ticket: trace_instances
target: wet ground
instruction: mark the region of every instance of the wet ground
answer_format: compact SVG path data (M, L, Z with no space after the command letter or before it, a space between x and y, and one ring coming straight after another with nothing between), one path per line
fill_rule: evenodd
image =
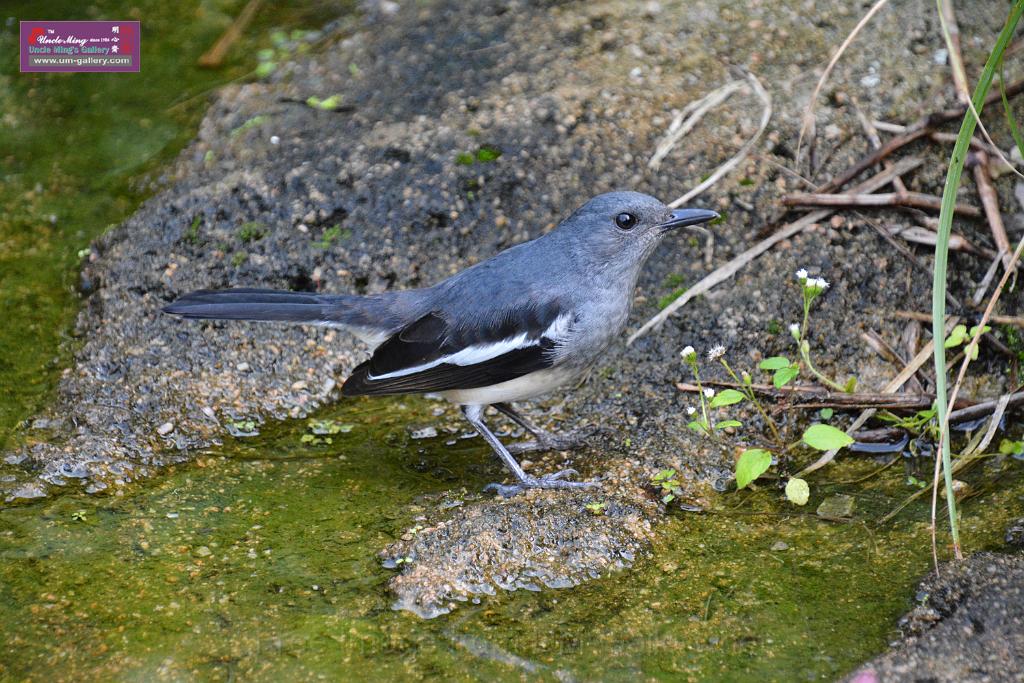
M803 188L790 173L796 124L822 58L855 18L841 11L753 2L742 15L727 3L571 3L437 3L391 13L388 3L371 3L358 20L335 25L309 58L260 37L277 64L273 73L219 90L191 145L147 187L160 191L83 253L80 279L76 251L103 228L103 221L70 222L87 213L89 197L127 197L101 214L117 222L141 196L127 181L146 166L127 166L112 190L82 181L22 186L9 201L74 196L54 224L39 201L2 228L20 256L1 284L12 302L6 352L4 414L11 431L0 486L11 507L1 511L5 614L12 640L0 662L13 677L38 677L59 663L74 677L298 677L342 671L518 677L529 671L561 679L645 675L759 680L838 677L884 647L930 561L923 505L913 506L889 528L874 523L916 487L898 465L855 485L881 463L866 460L829 468L814 478L808 508L789 507L769 482L756 494L729 495L733 448L701 440L687 430L678 349L724 343L737 368L791 348L785 325L800 313L792 271L808 266L833 282L812 323L824 369L875 388L897 371L864 346L858 333L869 327L895 343L906 327L891 311L928 308L930 282L852 215L797 236L634 346L615 348L583 387L529 408L548 425L594 429L589 449L537 459L530 467L542 472L570 464L605 483L594 495L532 494L504 502L478 492L504 474L449 407L423 400L336 402L338 383L363 351L342 335L325 330L184 323L159 315L159 306L188 289L229 285L360 292L422 285L550 228L588 195L626 185L669 199L733 152L757 124L759 102L745 95L710 116L655 174L644 164L675 110L733 76L730 63L757 72L772 93L777 111L762 151L700 201L725 213L709 267L700 244L685 237L664 244L640 285L632 326L654 313L663 299L752 243L781 191ZM933 59L939 44L927 2L905 2L898 22L880 22L836 74L843 92L823 100L818 172L827 175L865 149L848 95L879 117L908 121L950 96L947 68ZM963 527L971 549L1002 548L1002 529L1023 513L1018 461L1003 457L973 472ZM665 467L678 469L687 500L708 514L664 514L649 481ZM1006 359L985 348L970 395L996 395L1011 382ZM907 180L913 190L937 191L946 150L921 146L928 163ZM824 522L812 511L836 490L858 500L851 523ZM972 288L987 267L987 259L955 254L955 287ZM995 32L1004 8L997 3L961 20L966 33ZM304 423L311 415L343 426L324 444ZM1013 239L1020 229L1010 182L999 184ZM74 284L85 291L72 342L58 348L74 309ZM203 80L181 92L163 92L165 112L208 86ZM66 81L49 79L33 92L61 98ZM22 111L17 127L31 146L33 115ZM972 239L986 242L981 224L964 224ZM414 440L413 431L433 427L439 436ZM426 622L393 606L442 617ZM166 141L137 165L175 148ZM188 121L165 124L187 138ZM169 28L192 18L166 17ZM1019 314L1019 296L1004 311Z

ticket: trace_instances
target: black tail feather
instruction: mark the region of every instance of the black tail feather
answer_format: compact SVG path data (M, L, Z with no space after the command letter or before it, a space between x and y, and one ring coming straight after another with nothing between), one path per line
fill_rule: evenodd
M225 290L199 290L182 296L162 310L166 313L192 319L209 319L269 321L315 324L326 324L337 320L340 306L344 306L344 300L350 297L323 295L306 292L297 292L263 289L242 288Z

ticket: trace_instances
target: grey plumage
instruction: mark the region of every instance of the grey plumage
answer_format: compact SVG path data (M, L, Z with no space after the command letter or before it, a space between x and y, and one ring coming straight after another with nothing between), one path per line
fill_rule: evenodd
M703 223L718 216L714 212L695 209L671 211L654 197L634 192L614 192L592 198L547 235L506 250L431 287L364 296L323 294L254 289L204 290L184 295L164 310L183 317L304 323L344 328L368 342L375 351L369 360L356 367L342 388L344 395L438 392L462 406L467 419L481 433L519 480L514 486L494 486L507 495L527 487L568 488L588 485L563 479L564 473L542 477L527 475L482 421L482 407L494 405L534 433L538 447L551 447L559 439L536 428L511 408L510 402L534 397L577 380L621 333L629 315L634 289L644 263L669 229Z

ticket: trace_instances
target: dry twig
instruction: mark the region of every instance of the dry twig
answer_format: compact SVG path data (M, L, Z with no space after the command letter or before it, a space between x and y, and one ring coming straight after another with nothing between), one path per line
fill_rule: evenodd
M830 216L834 211L827 209L809 213L751 247L703 278L662 311L650 319L626 341L628 345L668 319L678 309L697 296L701 295L730 278L739 270L778 243L793 236ZM905 174L921 165L922 160L913 156L898 161L893 167L870 178L854 188L855 192L871 192L891 182L893 178Z

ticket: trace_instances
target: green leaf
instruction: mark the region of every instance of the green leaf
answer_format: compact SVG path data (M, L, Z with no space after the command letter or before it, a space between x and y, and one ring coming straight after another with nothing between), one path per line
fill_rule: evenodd
M759 364L759 368L765 370L778 370L790 366L791 362L787 358L779 356L766 358Z
M787 483L785 489L786 496L789 501L799 506L805 505L809 499L809 487L806 481L800 478L793 477Z
M961 324L955 326L944 343L944 348L952 348L961 344L965 341L967 333L966 325Z
M831 419L834 414L834 410L831 408L822 408L819 413L820 416L823 421L827 421Z
M806 444L818 450L825 451L842 448L849 445L855 441L844 432L832 426L824 424L816 424L809 427L804 433L802 439Z
M668 504L669 503L673 500L675 499L675 495L670 493L671 494L667 494L661 498L661 500L664 504Z
M772 460L772 454L766 450L760 449L748 449L741 454L737 462L735 475L738 490L744 488L756 479L770 467Z
M703 433L707 431L707 428L703 420L699 421L692 421L688 423L687 427L694 431Z
M734 389L725 389L714 396L710 402L710 406L713 408L731 405L741 402L746 398L744 394Z
M858 381L856 377L850 377L844 386L844 392L848 393L852 393L855 391Z
M653 477L653 481L658 482L668 480L674 477L677 472L673 469L665 469L660 471Z
M729 427L738 427L742 426L742 423L733 419L718 422L714 425L715 429L723 429Z
M1024 454L1024 441L1015 441L1008 439L1002 439L1002 440L999 446L999 452L1004 455L1019 455Z
M476 151L476 160L483 163L494 161L498 159L502 155L502 151L496 147L488 145L483 145Z
M276 62L270 61L265 61L259 63L255 71L257 78L265 78L274 72L277 66Z
M799 372L797 368L791 366L782 368L776 371L773 378L773 385L777 388L781 388L798 376Z

